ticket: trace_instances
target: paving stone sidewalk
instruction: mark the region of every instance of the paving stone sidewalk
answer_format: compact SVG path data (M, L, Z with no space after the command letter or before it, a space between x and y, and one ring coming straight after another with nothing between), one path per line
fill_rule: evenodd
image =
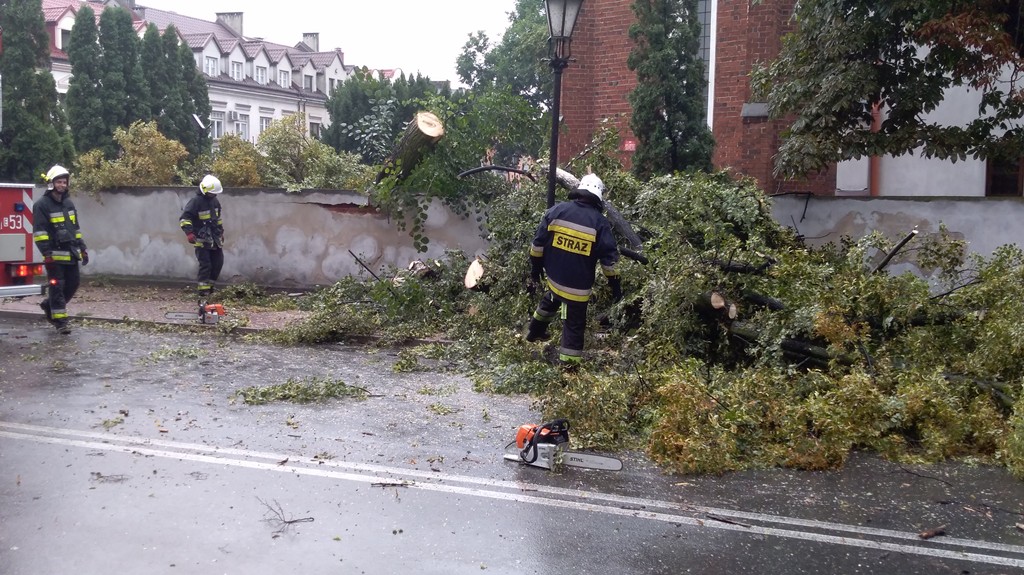
M186 325L194 322L166 319L166 312L193 312L197 301L191 291L186 286L134 284L102 282L90 282L83 279L83 284L68 306L68 312L73 321L90 319L104 321L136 321L160 324ZM229 317L242 331L280 329L302 320L306 314L298 310L279 311L252 307L227 307ZM21 317L34 315L43 321L43 314L39 306L43 296L28 296L19 298L0 298L0 315Z

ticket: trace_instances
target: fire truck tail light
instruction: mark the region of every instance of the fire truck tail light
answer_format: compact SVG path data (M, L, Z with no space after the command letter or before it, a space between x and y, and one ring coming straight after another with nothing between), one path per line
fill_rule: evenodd
M30 278L46 273L43 264L17 264L9 266L10 274L11 277L22 278Z

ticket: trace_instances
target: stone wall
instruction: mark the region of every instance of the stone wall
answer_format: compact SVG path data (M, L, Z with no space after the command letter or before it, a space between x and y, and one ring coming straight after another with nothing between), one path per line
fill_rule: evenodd
M460 250L472 257L487 247L475 218L460 218L438 202L430 206L424 232L431 239L427 253L417 253L407 231L399 231L394 220L368 206L366 198L353 192L307 191L293 193L272 189L227 189L220 197L223 211L226 243L222 282L251 281L265 286L298 287L331 284L346 276L369 276L349 250L378 274L392 268L405 268L412 260L442 257L446 249ZM95 197L80 193L73 195L92 262L82 270L87 275L104 275L195 280L198 262L177 223L187 200L197 192L192 187L127 189L104 192Z

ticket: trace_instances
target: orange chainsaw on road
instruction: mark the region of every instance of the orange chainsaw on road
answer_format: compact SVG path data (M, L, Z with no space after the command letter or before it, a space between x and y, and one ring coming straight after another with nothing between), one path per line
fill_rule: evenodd
M567 419L559 419L541 425L531 424L523 424L518 428L515 441L509 443L505 448L504 459L546 469L551 469L561 465L584 468L615 471L622 469L622 462L616 458L569 450L569 424Z
M218 323L220 318L227 315L227 313L222 304L208 304L202 301L199 305L198 312L169 312L165 313L165 318L173 320L196 321L201 324L214 324Z

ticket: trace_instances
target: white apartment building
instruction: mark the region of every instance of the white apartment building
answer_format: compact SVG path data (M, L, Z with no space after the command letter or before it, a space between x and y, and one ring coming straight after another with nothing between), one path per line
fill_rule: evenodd
M43 11L51 43L51 70L61 95L67 92L71 69L64 47L69 42L72 27L82 6L90 6L98 18L107 5L120 6L132 12L136 31L142 36L151 22L163 33L171 24L193 52L197 68L206 78L212 112L210 118L203 118L215 142L228 133L253 142L275 120L299 112L305 113L308 133L316 135L331 122L326 110L326 102L330 95L351 73L354 67L345 65L341 48L320 52L318 33L305 34L301 41L292 46L270 42L260 38L247 38L243 32L243 12L219 13L213 22L138 5L132 0L43 0Z

